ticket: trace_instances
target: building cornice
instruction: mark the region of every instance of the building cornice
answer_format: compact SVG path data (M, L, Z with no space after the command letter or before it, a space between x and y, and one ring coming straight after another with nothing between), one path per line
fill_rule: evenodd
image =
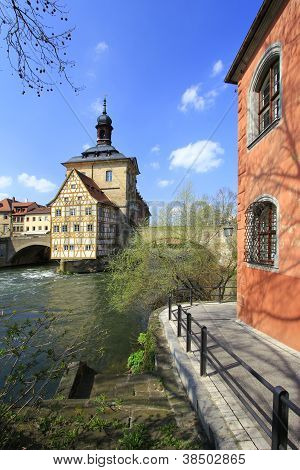
M256 50L262 42L266 33L277 17L282 8L287 4L289 0L264 0L264 1L256 16L234 60L224 80L226 83L237 84L246 69Z

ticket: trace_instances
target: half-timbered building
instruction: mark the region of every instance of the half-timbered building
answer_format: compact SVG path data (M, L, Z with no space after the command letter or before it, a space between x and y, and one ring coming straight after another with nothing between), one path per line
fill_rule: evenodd
M148 219L150 214L148 206L142 198L136 188L137 177L139 171L136 157L126 157L111 145L112 121L106 112L106 101L104 100L103 114L97 119L97 145L86 150L80 156L74 157L63 163L66 169L66 178L56 196L49 204L51 208L51 259L70 261L69 266L74 266L74 261L97 260L87 264L89 271L93 265L97 269L103 265L103 260L125 244L129 233L133 227ZM79 267L84 264L78 263Z

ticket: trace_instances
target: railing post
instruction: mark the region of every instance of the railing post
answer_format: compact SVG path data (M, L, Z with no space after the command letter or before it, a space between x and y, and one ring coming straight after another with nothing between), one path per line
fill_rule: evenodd
M192 288L190 288L190 304L192 307L193 303L193 295Z
M173 295L169 294L168 299L168 305L169 317L169 321L173 320L172 319L172 296Z
M177 336L180 337L181 335L181 330L182 314L182 307L179 303L178 307L177 322Z
M282 397L289 398L289 394L282 386L276 386L273 395L273 404L272 427L272 443L271 450L287 450L288 426L288 406L282 401Z
M222 301L222 289L220 286L218 289L218 293L219 303L223 302Z
M207 362L207 327L205 326L204 325L201 329L201 340L200 359L200 375L202 376L206 376Z
M191 322L192 324L191 317L192 317L191 313L187 313L187 326L186 335L187 333L186 340L186 352L190 352L191 350Z

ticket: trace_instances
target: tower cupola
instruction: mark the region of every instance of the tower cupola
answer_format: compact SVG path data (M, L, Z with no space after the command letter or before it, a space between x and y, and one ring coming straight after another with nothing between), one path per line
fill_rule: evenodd
M111 136L113 128L111 118L107 115L106 106L106 98L104 98L103 105L103 110L102 114L98 117L97 122L96 128L97 130L97 145L111 145Z

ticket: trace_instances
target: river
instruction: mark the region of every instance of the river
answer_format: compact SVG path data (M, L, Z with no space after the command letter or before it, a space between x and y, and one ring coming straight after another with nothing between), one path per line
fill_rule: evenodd
M87 362L88 366L103 374L118 373L125 372L127 357L136 345L136 338L140 331L146 328L149 312L142 308L119 312L115 311L110 304L106 288L109 275L105 273L87 274L61 275L55 272L56 266L49 265L41 266L25 266L0 270L0 312L3 318L15 311L15 321L38 316L44 312L57 313L63 318L69 317L67 340L80 339L80 332L87 329L90 333L86 348L81 355L81 359ZM55 391L52 386L47 395L51 394ZM96 334L93 326L98 326ZM2 377L0 372L0 382ZM102 353L98 352L103 349Z

